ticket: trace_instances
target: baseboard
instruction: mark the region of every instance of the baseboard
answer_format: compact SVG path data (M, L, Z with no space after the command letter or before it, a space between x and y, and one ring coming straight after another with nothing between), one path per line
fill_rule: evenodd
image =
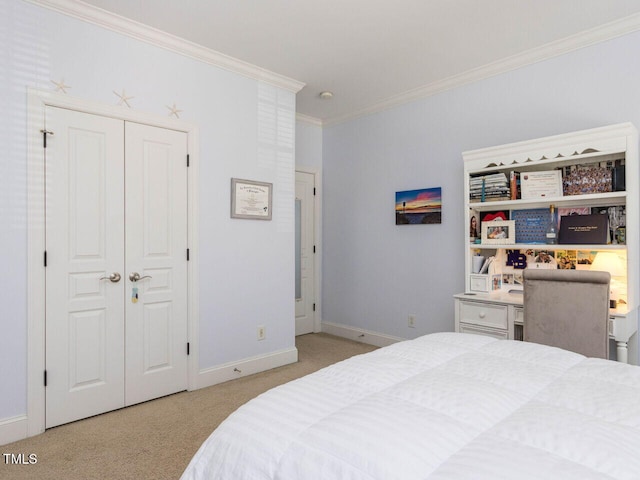
M322 332L334 335L375 346L382 347L406 340L406 338L395 337L389 335L357 328L345 325L322 321Z
M253 357L234 362L224 364L202 370L198 373L197 384L197 388L202 388L214 385L253 374L258 373L289 364L294 363L298 361L298 351L296 347L291 348L278 351L265 355Z
M27 438L27 415L21 415L0 420L0 445L4 445L10 443Z

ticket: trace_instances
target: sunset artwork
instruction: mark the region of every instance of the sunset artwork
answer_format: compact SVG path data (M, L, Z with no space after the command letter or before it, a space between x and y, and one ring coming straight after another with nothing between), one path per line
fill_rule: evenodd
M441 187L434 188L396 192L396 201L395 205L396 215L396 225L417 224L440 224L442 207Z

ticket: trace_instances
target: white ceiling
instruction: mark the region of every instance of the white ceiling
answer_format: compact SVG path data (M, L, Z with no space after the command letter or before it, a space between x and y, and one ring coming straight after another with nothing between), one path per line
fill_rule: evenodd
M210 49L305 83L305 87L297 94L297 112L329 123L384 106L415 92L429 91L429 86L444 85L448 80L476 71L491 71L488 65L516 63L515 58L539 59L531 52L540 52L539 47L565 39L565 45L582 46L571 42L572 36L640 12L640 1L636 0L85 0L90 4L172 34ZM333 100L322 100L317 95L325 89L334 92ZM639 16L625 24L628 30L640 28Z

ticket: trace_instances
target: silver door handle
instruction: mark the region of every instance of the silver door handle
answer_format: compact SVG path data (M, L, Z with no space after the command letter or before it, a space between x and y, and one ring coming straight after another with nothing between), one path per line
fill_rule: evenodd
M99 280L109 279L111 282L116 283L120 281L121 277L121 276L119 273L115 272L110 275L101 277Z
M152 278L152 276L148 275L143 276L141 277L139 273L135 272L134 272L129 275L130 282L136 282L143 279L148 278Z

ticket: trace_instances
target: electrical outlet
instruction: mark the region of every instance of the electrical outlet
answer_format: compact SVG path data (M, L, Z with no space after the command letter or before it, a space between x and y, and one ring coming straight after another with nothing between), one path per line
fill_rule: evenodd
M416 315L414 314L409 314L408 317L408 327L413 328L415 328L416 324Z
M264 340L266 337L266 330L264 326L258 326L257 331L257 340Z

